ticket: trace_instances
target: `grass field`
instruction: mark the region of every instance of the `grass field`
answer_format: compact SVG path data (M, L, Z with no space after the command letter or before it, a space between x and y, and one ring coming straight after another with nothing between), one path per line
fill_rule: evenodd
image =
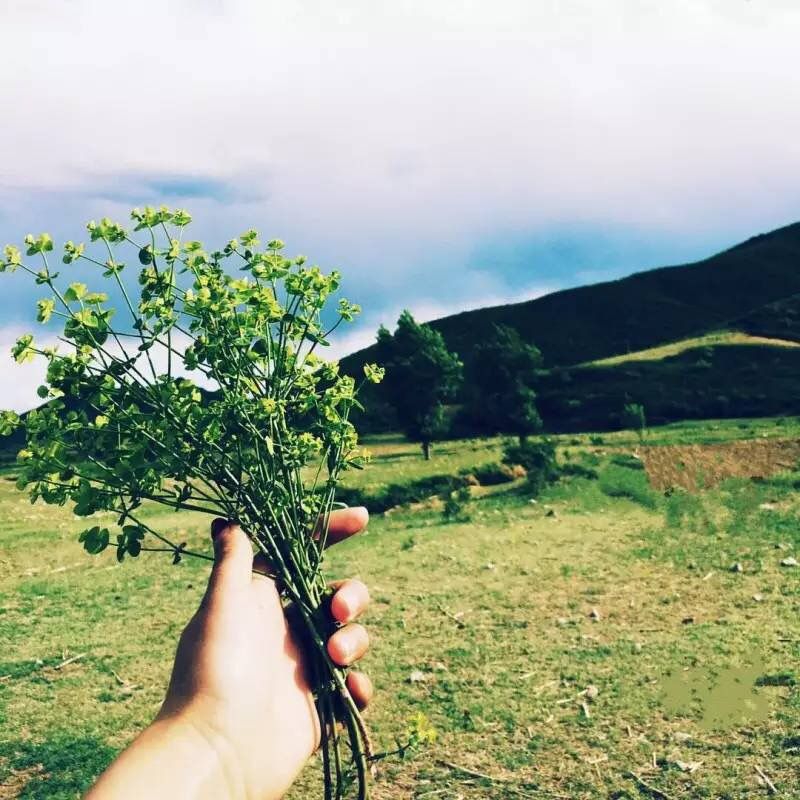
M784 798L800 797L800 567L781 567L781 560L800 555L800 472L787 471L758 481L732 479L700 494L655 492L630 454L640 445L629 433L561 437L559 459L595 470L598 478L564 478L534 503L515 485L470 503L471 521L446 525L434 510L400 511L372 520L368 533L331 551L331 576L358 575L370 585L374 602L367 620L373 643L366 665L380 691L369 714L375 740L390 748L412 714L423 710L440 733L434 746L411 760L386 762L374 787L377 800L408 798L726 798L769 797L765 774ZM0 584L0 798L74 798L154 714L163 692L177 635L203 593L207 565L192 561L173 567L153 556L118 565L110 554L90 558L74 540L81 525L61 509L30 505L9 480L0 479L0 519L3 523ZM414 447L389 436L370 443L375 463L350 479L365 487L452 471L497 459L501 444L495 440L441 443L427 464ZM735 420L670 426L649 432L646 444L700 445L732 440L797 437L797 420ZM185 514L163 516L163 525L204 547L204 521ZM291 797L317 798L310 772Z

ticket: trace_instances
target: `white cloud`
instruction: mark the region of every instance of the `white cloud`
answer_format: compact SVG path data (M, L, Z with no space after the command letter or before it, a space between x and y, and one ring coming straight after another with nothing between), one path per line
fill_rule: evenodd
M552 287L535 286L522 291L510 292L506 294L480 295L473 295L448 303L420 300L410 302L405 306L396 306L384 309L378 313L369 313L364 319L360 320L357 328L337 336L333 334L331 344L324 353L327 358L338 359L364 348L374 343L376 339L376 332L381 323L392 331L401 312L405 309L409 310L418 322L427 322L457 313L464 310L521 302L539 297L556 290Z
M2 388L0 399L0 410L26 411L43 402L37 395L37 388L45 382L46 360L39 355L21 365L15 362L10 352L19 337L27 333L33 333L35 345L39 348L56 347L63 353L71 351L71 347L53 334L37 335L35 329L14 325L0 326L0 384ZM173 375L188 377L203 388L213 388L214 384L198 371L189 372L173 357L171 368ZM158 344L148 351L155 373L160 374L168 372L167 348ZM125 347L125 358L133 356L138 359L137 367L147 378L150 374L150 368L144 355L136 352L134 348ZM172 337L172 348L181 354L190 339L177 331ZM108 343L104 349L114 357L122 356L122 349L113 343Z
M0 150L11 155L0 165L0 182L9 187L88 187L100 191L124 173L198 174L240 182L265 197L252 208L278 226L301 225L331 240L422 238L431 241L563 219L609 219L668 226L722 224L732 216L773 220L794 210L798 199L800 85L796 80L796 41L800 12L796 3L735 0L615 0L569 0L561 3L416 1L275 4L241 0L198 3L180 0L98 5L91 1L6 3L2 8L5 70L0 78L4 114Z
M251 224L345 273L345 292L367 307L367 318L334 346L340 355L372 340L378 321L392 325L404 305L425 318L507 298L509 285L564 283L570 276L537 273L535 264L512 279L487 255L480 270L469 267L473 253L506 234L514 237L564 224L659 231L661 241L723 231L731 240L793 220L800 204L800 86L796 78L800 6L793 0L569 0L551 4L518 0L427 0L267 3L254 0L142 0L135 4L0 0L2 33L0 160L0 243L41 228L75 239L84 220L104 214L123 218L135 195L158 202L157 178L219 181L224 196L178 198L195 213L199 238L223 240ZM21 404L38 379L32 368L12 371L0 360L7 404ZM0 296L0 316L6 324L21 318L22 295L13 288Z

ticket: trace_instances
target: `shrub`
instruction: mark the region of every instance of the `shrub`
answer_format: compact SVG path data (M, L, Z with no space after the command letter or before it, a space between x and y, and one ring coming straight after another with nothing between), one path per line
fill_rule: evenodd
M622 417L622 423L623 427L633 430L637 435L641 441L643 441L646 429L646 419L644 406L637 403L629 403L624 406Z
M471 497L468 486L464 486L453 492L446 493L444 497L444 505L442 513L445 522L465 522L471 519L468 507Z
M475 477L479 485L486 486L492 486L510 482L514 480L518 477L510 466L506 464L495 462L490 462L476 467L468 472Z
M599 435L594 435L589 438L590 443L595 446L603 445L605 441L603 437Z
M529 441L522 444L510 443L505 446L502 459L503 463L510 465L518 464L527 470L527 489L534 494L538 494L548 484L558 479L558 471L554 443L548 439L541 439L536 441Z
M585 466L582 464L572 462L560 466L559 471L561 476L570 477L578 477L593 480L598 479L599 475L595 469Z

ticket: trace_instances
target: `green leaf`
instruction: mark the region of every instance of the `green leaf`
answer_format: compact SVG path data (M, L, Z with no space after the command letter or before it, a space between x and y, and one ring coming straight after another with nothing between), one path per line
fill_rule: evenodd
M110 539L110 535L107 528L101 528L98 525L80 532L79 541L83 543L84 549L89 553L94 555L98 554L107 548Z
M69 302L73 302L81 300L87 294L87 286L82 283L76 282L69 285L64 294L65 299Z
M17 429L20 423L20 418L18 414L12 411L0 411L0 436L8 436L14 433Z
M49 321L55 308L55 301L52 299L42 299L36 302L38 311L37 316L37 320L42 323L45 323Z
M135 558L140 554L142 546L142 541L145 535L145 530L141 527L137 525L127 525L122 528L122 532L117 539L117 557L119 561L123 560L125 553Z
M77 245L71 240L64 245L64 254L62 258L63 263L67 264L72 263L82 256L85 247L82 243Z
M53 241L49 234L44 233L39 236L35 237L31 234L26 235L24 242L28 247L26 251L27 255L33 255L39 253L48 252L53 250Z
M35 354L32 347L33 340L33 336L29 334L25 334L17 340L11 352L14 359L17 363L22 364L32 360Z
M192 219L191 215L186 211L182 209L176 209L173 215L172 220L173 224L179 227L183 227L191 223Z
M243 246L247 248L251 249L259 245L258 235L257 231L253 229L250 229L241 235L240 239Z

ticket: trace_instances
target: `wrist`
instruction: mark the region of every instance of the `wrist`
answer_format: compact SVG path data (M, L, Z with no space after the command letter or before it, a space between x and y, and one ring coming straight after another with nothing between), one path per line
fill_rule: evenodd
M143 797L166 798L180 797L189 800L243 800L246 796L244 781L232 747L197 715L183 712L172 714L160 714L117 759L104 773L87 796L86 800L139 800Z
M181 760L192 766L198 776L198 800L209 798L224 800L242 800L247 797L246 784L235 748L213 723L207 715L192 707L173 714L161 714L149 727L165 746L180 754Z

